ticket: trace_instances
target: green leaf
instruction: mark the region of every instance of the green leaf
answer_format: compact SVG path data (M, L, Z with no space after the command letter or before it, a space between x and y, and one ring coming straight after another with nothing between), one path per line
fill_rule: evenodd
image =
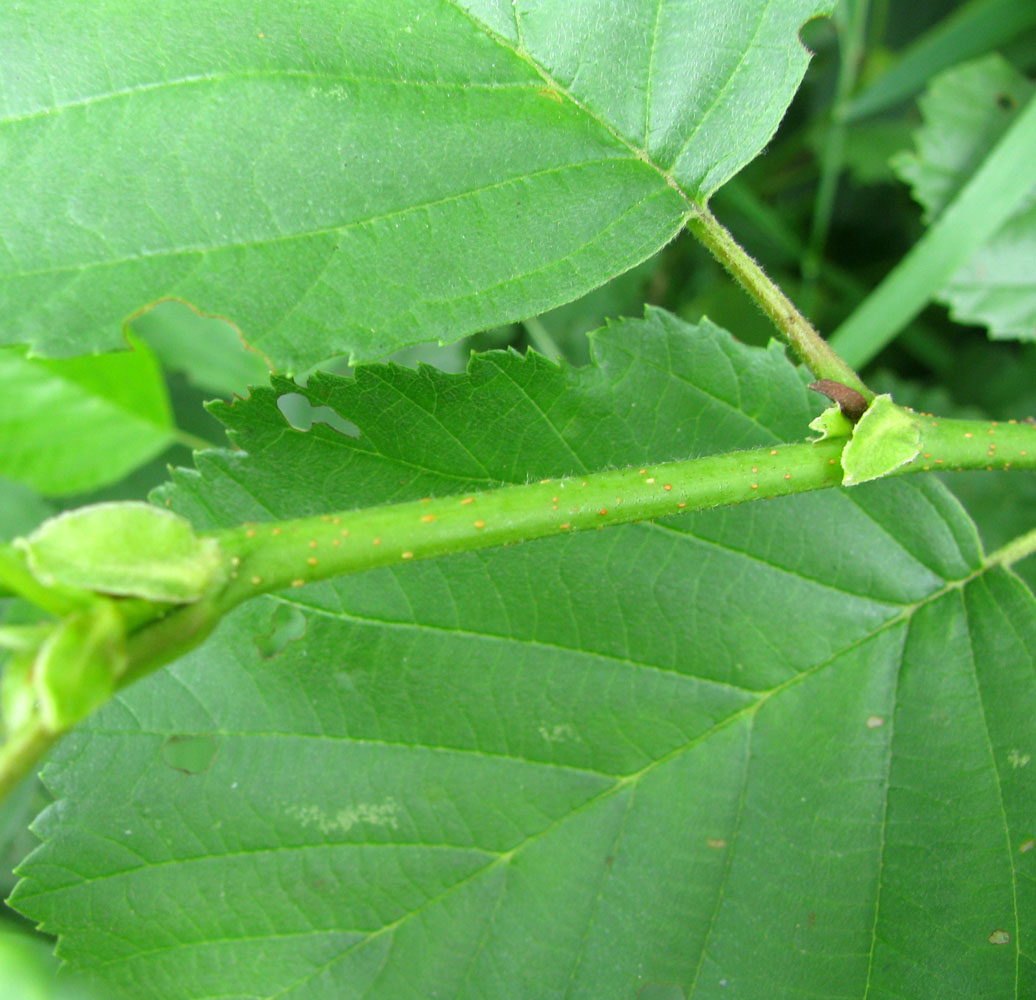
M119 347L121 323L156 300L173 296L236 322L248 343L290 370L345 352L368 359L419 341L452 338L566 303L653 254L679 231L687 212L758 153L772 136L809 61L796 33L805 20L829 8L829 0L740 0L703 11L697 4L543 2L514 6L490 0L357 0L344 9L332 0L210 3L205 0L135 4L39 0L0 6L0 37L9 39L0 73L0 233L0 300L6 341L32 343L43 353L64 354Z
M1014 221L1033 203L1032 157L1036 142L1036 99L1030 98L981 160L955 196L908 253L831 336L831 345L849 364L859 366L870 359L922 310L931 299L940 297L965 272L989 241L996 239L1000 233L1013 229Z
M936 78L920 103L925 123L916 134L916 152L900 154L892 163L900 178L911 185L915 199L924 206L928 220L936 218L971 177L990 148L1007 129L1036 92L1036 86L1000 57L995 55L949 71ZM1036 339L1036 199L1036 180L1032 182L1030 195L991 238L976 248L967 263L952 276L935 298L949 306L952 314L959 322L985 325L993 337Z
M168 447L174 440L171 413L162 374L154 355L146 345L134 340L133 351L70 359L50 360L29 357L23 348L0 348L0 381L5 389L0 395L0 474L30 486L44 494L61 495L91 490L118 480Z
M1036 772L1030 762L1036 699L1036 601L1010 573L983 565L972 524L936 480L915 476L374 571L242 605L201 649L129 690L63 744L45 776L60 801L36 823L44 843L25 864L14 906L61 936L60 953L111 998L271 997L313 1000L346 996L544 998L844 996L956 1000L1026 996L1034 983L1032 875ZM207 453L165 493L178 509L209 525L458 492L478 486L799 438L819 406L780 351L745 348L708 323L693 329L662 313L594 335L594 366L580 371L509 353L475 357L465 376L384 366L358 369L355 381L318 374L303 388L286 381L218 410L242 451ZM289 429L275 402L288 390L335 410L359 429L353 437L316 423L308 433ZM178 769L167 757L183 741L206 737L203 768ZM287 617L305 626L304 640L269 646Z
M60 623L43 643L33 663L33 683L44 724L51 732L60 733L70 728L109 700L115 688L115 681L125 668L126 654L123 621L111 600L99 600L87 610L70 615Z
M851 438L843 453L842 464L845 471L844 485L852 486L886 476L915 459L921 450L921 430L909 412L893 403L890 395L884 394L875 398L855 427Z
M200 598L221 573L221 554L215 540L198 538L187 520L173 513L141 502L126 501L102 503L71 510L48 520L29 536L16 541L26 553L30 570L41 582L123 596L135 596L157 601L190 602Z
M48 944L21 932L7 930L0 926L0 1000L87 1000L89 995L77 984L57 976L57 964L49 953Z
M907 46L884 72L871 81L850 104L845 117L851 121L892 107L917 93L939 72L957 64L999 48L1036 25L1036 9L1030 0L972 0L952 8L947 16Z

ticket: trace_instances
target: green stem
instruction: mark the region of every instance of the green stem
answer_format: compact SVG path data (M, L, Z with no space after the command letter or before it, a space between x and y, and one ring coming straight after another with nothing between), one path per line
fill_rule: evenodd
M530 317L521 322L534 347L542 354L552 360L556 360L562 357L563 353L542 321L537 317Z
M688 219L687 226L756 301L789 343L793 346L809 369L819 378L829 378L854 388L869 400L874 396L851 367L842 360L791 302L707 209L700 208Z
M59 738L58 734L49 733L39 721L35 721L10 737L0 745L0 803L5 798L43 755Z
M194 451L200 451L212 449L218 447L216 444L190 432L186 431L176 426L173 430L174 439L177 443Z
M244 525L214 534L232 562L231 581L216 601L222 612L252 596L385 565L654 518L694 510L834 486L841 482L840 456L844 439L813 444L785 445L636 468L613 470L473 493L338 513L284 522Z
M229 610L254 596L382 566L547 537L840 485L843 479L842 456L848 437L813 443L783 445L634 468L614 470L471 493L278 522L247 524L212 533L226 554L228 581L202 601L170 608L150 602L126 602L128 668L117 682L120 688L199 645ZM972 468L1036 468L1036 425L958 420L913 413L921 444L917 457L895 473ZM18 731L0 750L0 797L14 785L61 734L49 733L37 718ZM1036 550L1035 531L993 557L1006 565Z
M822 146L820 161L820 178L808 244L802 262L804 310L809 314L815 306L817 280L820 275L840 177L843 168L846 133L845 111L855 87L864 46L869 5L867 0L858 0L852 4L841 4L836 9L834 20L839 41L840 57L835 97Z
M938 471L1036 469L1036 424L1011 420L1006 422L953 419L918 413L913 415L921 431L921 449L916 458L899 469L898 473L922 471Z
M1036 553L1036 528L1026 533L1013 539L1002 547L987 556L987 563L1010 566L1024 558Z

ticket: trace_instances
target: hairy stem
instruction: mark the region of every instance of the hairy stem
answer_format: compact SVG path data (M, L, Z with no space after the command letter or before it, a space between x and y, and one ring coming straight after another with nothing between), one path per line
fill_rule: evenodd
M825 341L781 290L707 209L701 208L688 220L687 226L755 300L814 375L838 381L858 391L869 400L874 396L851 367Z
M997 564L1010 567L1015 563L1027 557L1036 553L1036 528L1026 533L1013 539L987 557L987 564Z
M238 526L214 535L232 560L231 581L218 600L227 609L251 596L384 565L579 531L837 485L843 479L839 458L846 439L813 444L796 444L544 481L465 495L444 497L284 522Z

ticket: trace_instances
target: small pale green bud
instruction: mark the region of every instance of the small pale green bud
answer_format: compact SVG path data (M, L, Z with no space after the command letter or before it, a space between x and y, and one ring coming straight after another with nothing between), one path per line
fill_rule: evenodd
M32 679L44 725L52 732L59 733L69 728L106 702L113 694L116 680L126 668L126 654L123 622L113 601L101 599L87 611L73 613L57 625L37 653L32 670Z
M909 412L894 404L890 395L885 394L875 397L857 424L850 440L842 454L842 463L845 473L842 484L850 486L880 478L889 474L914 460L921 452L921 428Z
M221 550L214 539L197 537L189 521L171 512L142 502L108 502L68 511L44 522L33 534L16 542L26 553L29 569L43 584L69 586L105 594L140 597L156 601L187 603L198 600L222 574Z

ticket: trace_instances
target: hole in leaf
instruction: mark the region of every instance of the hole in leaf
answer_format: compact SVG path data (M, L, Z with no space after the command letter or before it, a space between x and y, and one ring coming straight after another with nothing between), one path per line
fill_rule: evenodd
M1016 110L1018 106L1018 102L1012 95L1005 93L1001 93L997 95L996 101L998 106L1001 110L1008 111Z
M305 635L307 624L305 615L297 608L286 604L279 604L271 616L271 630L256 637L256 644L260 654L265 659L271 659L281 654L288 644L301 638Z
M360 431L356 425L341 416L329 406L313 406L306 397L299 393L287 393L279 397L277 401L278 408L290 426L297 430L308 432L314 424L324 423L341 433L351 437L359 437Z
M803 23L798 32L799 43L811 54L817 54L826 49L831 50L837 45L838 37L833 20L830 16L821 14L813 17Z
M171 736L162 744L161 752L163 759L168 766L185 774L193 776L204 772L210 768L215 758L218 748L218 740L213 734L185 734Z
M166 299L132 318L129 324L134 334L145 340L155 352L167 370L184 374L190 383L203 390L228 398L234 395L247 396L249 385L265 384L269 377L269 369L262 356L245 345L237 328L228 320L202 313L183 301Z

